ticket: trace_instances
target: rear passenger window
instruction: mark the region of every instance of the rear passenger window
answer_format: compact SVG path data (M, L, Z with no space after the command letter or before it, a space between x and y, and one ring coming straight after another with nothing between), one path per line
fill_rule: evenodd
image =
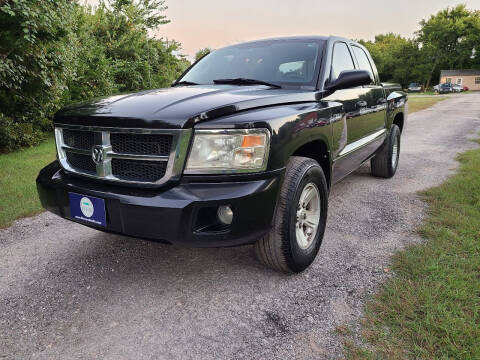
M334 45L332 62L331 77L331 81L336 80L341 72L345 70L353 70L355 69L353 61L349 50L346 44L342 42L339 42Z
M369 60L364 50L356 46L352 46L355 55L359 64L360 69L368 71L371 75L372 79L374 79L374 76L370 61Z

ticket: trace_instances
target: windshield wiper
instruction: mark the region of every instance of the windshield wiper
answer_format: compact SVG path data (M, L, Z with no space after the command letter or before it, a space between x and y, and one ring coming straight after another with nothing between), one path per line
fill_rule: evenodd
M184 85L186 86L191 85L199 85L198 83L187 81L178 81L180 82L176 82L171 85L171 87L179 86Z
M244 85L264 85L276 88L281 88L281 86L279 85L264 81L260 80L244 78L233 78L229 79L219 79L213 80L214 84L223 84Z

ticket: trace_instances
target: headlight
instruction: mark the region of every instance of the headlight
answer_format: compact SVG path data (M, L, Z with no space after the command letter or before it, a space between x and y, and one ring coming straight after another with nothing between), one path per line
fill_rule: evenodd
M268 158L270 138L270 132L266 129L248 129L242 130L237 129L233 130L196 130L194 134L194 139L185 171L186 174L227 173L252 172L262 171L266 169Z

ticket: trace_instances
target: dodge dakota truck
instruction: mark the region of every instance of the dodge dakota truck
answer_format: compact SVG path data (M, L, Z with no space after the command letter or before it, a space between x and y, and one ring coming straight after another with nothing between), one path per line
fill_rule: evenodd
M321 245L326 225L330 187L369 160L372 176L389 179L395 174L399 161L401 138L407 119L407 97L399 85L381 83L374 63L368 51L361 44L339 37L306 36L269 39L244 43L216 50L197 61L170 87L108 97L69 106L59 111L54 118L57 160L41 170L37 179L38 194L44 208L62 217L100 230L177 245L197 247L216 247L254 244L260 262L282 272L301 272L313 262Z

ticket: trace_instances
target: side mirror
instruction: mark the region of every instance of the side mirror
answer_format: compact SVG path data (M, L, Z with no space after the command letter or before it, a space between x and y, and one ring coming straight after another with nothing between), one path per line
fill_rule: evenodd
M364 70L343 70L339 75L337 79L333 82L325 86L325 90L331 90L331 91L349 88L358 86L367 85L371 84L373 80L369 72Z

